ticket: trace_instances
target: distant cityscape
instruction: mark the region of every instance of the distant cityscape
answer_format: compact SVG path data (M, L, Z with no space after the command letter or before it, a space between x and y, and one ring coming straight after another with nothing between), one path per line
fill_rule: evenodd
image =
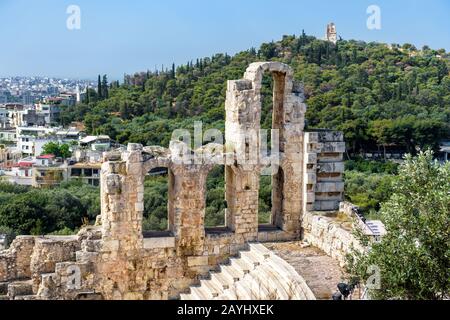
M83 123L73 123L61 126L61 113L65 107L71 107L84 101L87 87L96 90L97 84L91 81L36 77L11 77L9 78L0 78L0 181L6 181L16 184L38 187L47 186L53 186L72 179L77 179L91 185L98 186L102 152L118 146L113 143L108 136L86 136ZM59 157L55 154L45 154L45 146L50 143L57 146L67 145L70 153L68 158Z
M0 78L0 103L20 103L25 105L29 105L39 101L40 100L57 96L61 94L68 93L76 94L77 93L85 92L87 86L92 88L96 86L96 82L88 80L62 79L49 77L20 77L8 77Z

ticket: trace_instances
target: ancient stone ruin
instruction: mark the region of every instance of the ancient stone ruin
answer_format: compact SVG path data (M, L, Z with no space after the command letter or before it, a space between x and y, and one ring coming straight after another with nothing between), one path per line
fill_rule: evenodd
M214 275L215 286L230 290L227 281L235 282L258 267L267 274L279 268L280 280L271 284L281 288L292 279L297 277L281 259L273 256L257 243L297 240L307 237L317 240L325 231L312 224L314 211L336 210L343 198L343 156L345 146L341 132L304 132L306 104L302 86L293 82L293 72L289 66L276 62L251 63L242 80L228 81L226 100L226 128L224 145L210 144L193 151L183 142L172 141L170 149L129 144L127 151L105 153L101 173L101 214L95 226L84 227L77 236L63 237L18 237L9 249L0 253L0 294L9 299L178 299L182 295L186 298L209 298L200 292L194 297L195 290L190 288L211 277L211 271L217 271L231 259L231 266L236 266L222 276ZM144 206L144 178L154 168L167 168L169 177L168 206L169 231L143 234L142 226ZM260 155L261 80L265 71L273 75L273 127L279 133L278 164L270 166L270 157ZM204 225L207 174L216 166L224 166L226 179L226 225L222 228L207 229ZM272 172L272 225L258 225L258 192L261 173L269 168ZM293 296L300 299L314 299L313 295L301 280L299 289L294 289ZM240 298L236 295L217 292L210 298ZM342 241L334 238L332 248L342 249ZM320 234L313 234L319 228ZM182 157L190 155L187 160Z

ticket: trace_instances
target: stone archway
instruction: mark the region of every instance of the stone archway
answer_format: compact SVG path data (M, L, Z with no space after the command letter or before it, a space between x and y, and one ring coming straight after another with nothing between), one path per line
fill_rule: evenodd
M234 199L234 205L230 205L229 210L231 227L235 232L242 233L249 240L254 239L258 232L258 202L259 176L264 165L259 151L261 147L260 125L261 119L261 93L263 74L269 72L274 79L272 129L277 129L279 133L279 152L278 157L280 170L273 170L272 185L273 221L275 227L298 236L299 234L302 209L303 149L304 114L307 106L303 103L301 88L293 84L293 71L289 66L278 62L258 62L250 65L246 71L243 79L228 82L226 105L226 137L227 147L235 153L237 160L235 165L237 170L231 170L227 175L227 199ZM257 150L256 161L241 163L242 154L247 155L249 146L258 146ZM245 228L236 228L242 221L246 221ZM254 132L256 134L244 134L242 133Z

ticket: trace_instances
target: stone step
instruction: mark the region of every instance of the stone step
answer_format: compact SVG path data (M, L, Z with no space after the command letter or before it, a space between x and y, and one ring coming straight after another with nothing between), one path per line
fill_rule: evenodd
M260 244L249 244L249 250L241 251L239 257L230 259L230 264L226 265L221 265L218 272L210 272L211 277L200 281L200 286L191 287L191 294L180 294L181 300L208 300L212 299L225 300L305 300L315 300L314 296L304 280L287 262L274 254L264 246Z
M236 269L235 267L230 265L226 265L221 267L222 272L227 276L232 278L233 279L233 283L238 281L244 276L244 272L240 269Z
M208 293L209 298L215 298L219 296L223 291L223 288L222 288L214 282L211 280L201 280L200 283L201 287L204 287Z
M243 280L245 281L240 281L236 283L235 287L232 289L230 290L234 290L237 297L237 300L254 300L255 298L253 293L251 289L247 284L247 281ZM248 275L245 276L248 277Z
M263 245L259 243L252 243L250 244L249 245L250 251L251 251L256 254L262 255L265 259L269 258L272 254L270 250L268 249Z
M270 294L269 289L267 276L264 272L260 272L258 268L258 272L253 272L249 274L247 279L245 279L245 280L247 284L250 288L254 295L258 299L263 299L261 298L266 297Z
M17 296L22 296L33 295L32 283L31 279L26 281L19 281L11 282L8 286L8 296L13 299Z
M231 266L239 270L242 270L243 273L246 274L253 270L254 270L254 265L251 263L249 263L240 258L232 258L231 260L230 258Z
M36 295L25 295L21 296L17 296L13 299L15 300L30 301L40 300L39 299L37 295Z
M224 290L229 289L232 284L234 283L234 279L228 275L227 274L218 272L219 273L213 273L211 276L211 281L213 281L218 285Z
M189 300L187 301L191 300L191 295L189 294L180 294L180 300Z
M0 295L0 301L3 301L10 300L9 296L5 295Z
M268 279L264 283L268 288L272 299L291 300L290 296L284 286L283 279L279 274L277 268L275 273L273 268L267 264L263 264L261 268L260 272L262 272L265 279Z
M189 300L209 300L208 293L203 291L205 290L200 287L191 287L191 299Z
M300 297L294 296L295 299L304 299L305 297L309 300L315 300L315 297L303 278L299 276L293 267L285 263L281 263L285 260L283 260L274 254L269 260L268 258L267 264L273 268L278 267L280 277L284 279L284 283L291 284L285 289L291 296L293 292L296 293L302 292L304 294Z
M244 251L240 253L241 258L245 261L249 263L253 264L254 267L256 267L263 263L265 259L264 256L254 252L255 251Z

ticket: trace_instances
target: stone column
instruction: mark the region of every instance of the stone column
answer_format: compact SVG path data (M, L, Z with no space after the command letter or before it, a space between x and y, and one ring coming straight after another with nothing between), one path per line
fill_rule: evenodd
M144 175L142 171L142 146L133 144L130 144L127 151L121 157L115 158L103 163L101 174L101 199L102 221L103 251L121 251L138 250L142 248L142 225L144 206Z
M283 80L278 78L278 81L284 80L284 96L283 105L279 106L282 117L280 139L280 170L272 179L273 194L272 197L273 206L277 203L275 200L282 204L280 208L273 208L274 224L286 232L299 236L301 223L303 194L303 157L304 115L306 111L306 105L304 101L303 89L299 86L293 86L292 75L292 70L287 70ZM278 94L275 90L274 97Z
M257 240L258 224L258 201L260 169L259 164L259 136L261 107L260 96L256 93L254 83L249 80L228 81L226 105L226 152L234 154L234 164L226 166L226 199L228 204L226 222L228 227L236 233L239 242Z
M169 189L170 196L169 203L169 216L173 221L172 231L176 239L176 245L179 255L192 256L203 256L205 233L204 224L205 214L206 192L206 178L211 166L200 164L176 164L172 163L170 167L171 175Z

